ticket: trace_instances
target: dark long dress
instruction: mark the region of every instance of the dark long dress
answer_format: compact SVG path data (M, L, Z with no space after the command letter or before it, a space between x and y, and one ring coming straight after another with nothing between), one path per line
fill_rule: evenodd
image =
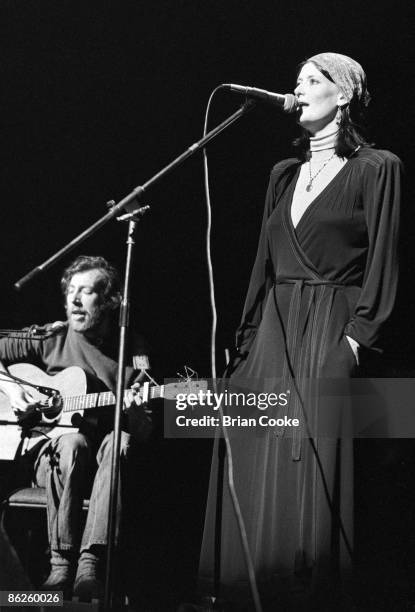
M289 371L298 380L309 378L342 378L354 375L356 361L345 334L355 339L363 347L376 348L382 323L387 319L393 306L397 284L397 239L399 212L401 165L399 159L389 152L363 148L355 153L310 205L294 230L291 218L291 202L300 167L300 161L291 159L278 163L271 172L258 251L250 282L241 324L237 334L237 345L241 358L235 361L231 381L242 386L251 378L264 380L265 390L272 391L272 379L284 378ZM266 435L231 439L236 490L246 526L249 545L263 601L270 601L285 589L289 590L298 579L316 589L338 570L349 565L353 534L353 509L352 444L346 440L316 438L314 451L308 439L294 440L269 431ZM221 497L221 541L220 564L221 594L229 599L245 603L249 610L249 588L241 541L225 476ZM214 451L200 564L200 583L203 590L213 590L215 523L217 500L218 445L216 440ZM316 450L322 469L317 466Z

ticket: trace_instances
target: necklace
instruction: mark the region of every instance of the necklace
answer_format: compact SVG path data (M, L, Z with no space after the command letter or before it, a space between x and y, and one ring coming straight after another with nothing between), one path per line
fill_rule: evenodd
M309 171L309 181L306 187L306 191L309 192L311 191L313 186L313 182L320 173L335 156L336 152L334 151L330 158L328 158L314 175L312 175L311 170L311 160L308 161Z

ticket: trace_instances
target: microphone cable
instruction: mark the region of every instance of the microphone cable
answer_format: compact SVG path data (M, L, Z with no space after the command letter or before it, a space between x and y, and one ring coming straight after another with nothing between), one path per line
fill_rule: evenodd
M241 539L242 547L247 567L249 581L255 608L255 612L262 612L262 607L259 595L253 562L249 547L245 524L237 494L235 487L234 476L234 469L232 451L227 428L224 424L224 414L221 404L219 410L220 419L221 423L220 427L223 434L226 447L227 465L227 477L230 494L234 510ZM206 250L209 281L209 291L212 316L210 352L211 358L211 370L213 387L215 392L217 391L216 372L216 347L217 313L215 295L215 290L211 251L212 208L210 194L208 161L206 147L203 147L204 180L207 215L206 242ZM221 85L212 90L206 107L203 136L207 135L207 128L210 109L213 98L217 91L225 86Z

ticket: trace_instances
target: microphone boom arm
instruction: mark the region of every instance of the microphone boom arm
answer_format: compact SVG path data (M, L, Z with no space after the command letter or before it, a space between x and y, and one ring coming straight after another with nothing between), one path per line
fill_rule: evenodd
M58 251L51 257L34 268L14 284L14 288L19 291L39 274L46 271L69 252L75 248L97 231L113 218L125 213L129 213L137 208L137 200L141 199L146 190L202 148L219 134L253 108L256 104L254 100L248 99L240 108L212 130L204 137L200 140L192 145L180 155L171 162L142 185L135 188L126 196L116 204L102 217Z

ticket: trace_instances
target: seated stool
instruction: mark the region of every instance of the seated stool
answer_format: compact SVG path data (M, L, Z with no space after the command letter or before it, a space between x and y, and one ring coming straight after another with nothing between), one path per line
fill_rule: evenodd
M4 515L8 508L21 508L42 509L46 509L46 489L42 487L27 487L21 488L15 490L11 493L3 500L0 511L0 518L3 523L4 520ZM89 506L89 499L84 499L82 509L87 511Z

